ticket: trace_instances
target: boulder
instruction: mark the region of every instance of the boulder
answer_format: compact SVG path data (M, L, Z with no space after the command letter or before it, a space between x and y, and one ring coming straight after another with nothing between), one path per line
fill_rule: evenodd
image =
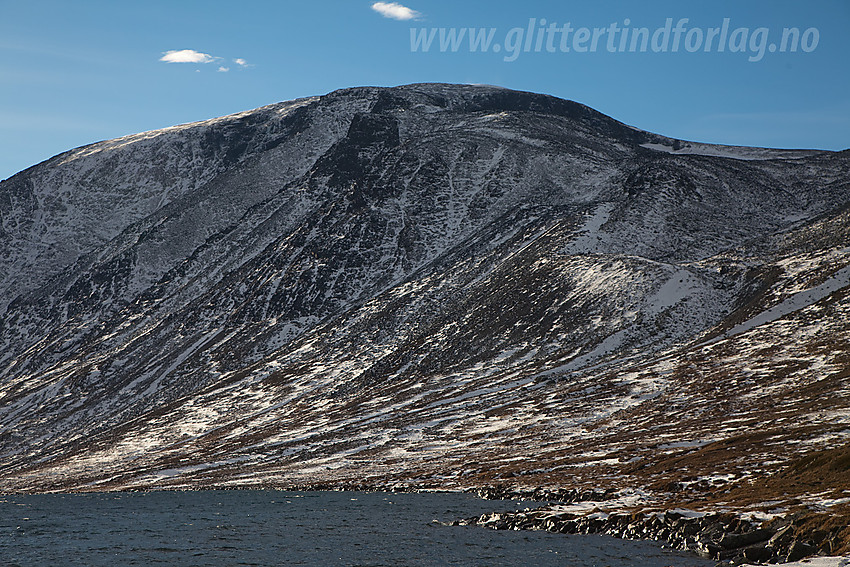
M718 544L725 549L735 549L745 547L757 543L769 540L774 534L773 530L765 529L757 529L752 531L738 534L730 533L723 534Z
M798 561L804 558L815 554L817 550L815 547L799 541L794 541L789 549L788 555L785 559L786 562L791 562Z

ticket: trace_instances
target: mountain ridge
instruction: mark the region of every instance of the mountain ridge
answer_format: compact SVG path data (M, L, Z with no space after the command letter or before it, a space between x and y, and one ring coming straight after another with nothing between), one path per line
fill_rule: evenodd
M22 492L215 487L359 486L462 489L491 485L645 491L647 505L718 506L716 493L740 491L754 479L776 480L802 455L844 447L850 434L847 334L849 152L718 147L641 132L576 102L493 87L420 84L393 88L361 87L267 106L222 118L101 142L63 153L0 183L0 441L0 490ZM741 507L759 513L784 505L810 507L841 498L846 485L787 488L742 500Z

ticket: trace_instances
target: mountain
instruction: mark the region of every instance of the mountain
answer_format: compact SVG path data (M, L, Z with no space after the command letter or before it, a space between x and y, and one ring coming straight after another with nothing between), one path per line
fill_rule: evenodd
M611 489L648 505L735 506L746 511L847 506L850 397L850 152L779 150L698 144L636 130L574 101L486 86L423 84L389 88L352 88L210 120L92 144L57 156L0 182L0 492L275 486L431 488L456 489L486 486Z

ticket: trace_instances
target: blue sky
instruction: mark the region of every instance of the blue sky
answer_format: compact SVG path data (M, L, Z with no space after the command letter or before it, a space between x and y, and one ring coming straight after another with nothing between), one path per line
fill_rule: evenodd
M0 1L0 179L72 147L137 132L224 115L276 102L357 85L394 85L418 82L488 83L577 100L636 127L688 140L759 146L837 149L850 148L850 3L845 0L700 2L570 1L477 2L408 0L376 10L371 0L237 2L197 1ZM466 35L456 50L439 48L439 35L428 51L411 49L411 30L434 28L496 30L488 52L471 52ZM606 34L600 35L595 52L569 34L561 52L560 31L567 22L573 30L621 28L608 49ZM644 28L658 34L657 50L629 51L630 35L619 50L622 28ZM698 41L728 18L728 33L746 27L720 53L715 42L707 53ZM791 35L784 53L777 47L784 28L797 28L808 42L791 52ZM675 27L683 19L676 53L669 32L666 52L661 50L667 17ZM524 52L527 29L533 17L532 38ZM211 62L167 62L168 58L206 60ZM534 50L542 30L541 51ZM692 52L684 47L689 32ZM520 50L510 62L511 47Z

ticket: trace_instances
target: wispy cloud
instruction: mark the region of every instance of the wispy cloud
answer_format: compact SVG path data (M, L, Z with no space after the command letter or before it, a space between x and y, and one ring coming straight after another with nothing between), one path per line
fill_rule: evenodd
M221 59L208 54L189 49L184 50L171 50L164 53L160 60L169 63L211 63Z
M226 63L225 58L189 49L182 50L172 50L164 52L162 56L159 60L168 63L190 63L199 64L218 63L217 72L226 73L230 71L232 67ZM255 66L242 58L235 58L231 60L239 68L249 68ZM195 72L201 72L197 68Z
M376 2L371 5L372 9L387 18L405 21L415 19L419 17L420 13L407 7L395 2Z

